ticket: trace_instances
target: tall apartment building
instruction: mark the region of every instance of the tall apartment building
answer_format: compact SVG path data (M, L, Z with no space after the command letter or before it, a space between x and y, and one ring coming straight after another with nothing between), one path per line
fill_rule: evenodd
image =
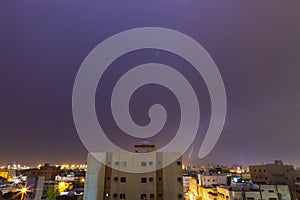
M183 199L182 163L180 153L164 152L153 152L154 146L152 145L135 145L135 153L121 152L93 153L89 153L88 158L88 165L86 177L84 200L117 200L121 199L148 200L170 200ZM165 162L176 157L176 160L166 167L162 167ZM127 172L132 169L136 169L138 173ZM95 158L102 158L102 162Z

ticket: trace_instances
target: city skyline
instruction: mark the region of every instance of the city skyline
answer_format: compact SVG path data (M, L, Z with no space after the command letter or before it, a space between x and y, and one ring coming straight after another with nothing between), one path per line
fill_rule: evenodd
M197 154L210 118L210 103L207 89L201 77L195 76L188 63L172 54L155 50L138 51L127 54L115 62L107 72L106 84L116 81L121 73L138 64L146 62L155 62L167 64L184 74L193 84L198 86L197 94L200 100L201 113L200 130L194 143L183 158L188 165L198 165L212 163L220 164L237 163L246 165L271 161L279 159L300 167L299 146L300 89L299 69L300 45L299 2L284 2L277 0L266 2L255 0L244 2L233 1L219 2L189 0L175 2L170 0L147 2L133 1L129 7L124 1L117 4L109 2L85 2L73 0L61 2L46 1L42 3L38 2L18 2L14 1L2 2L0 8L0 22L2 26L0 34L0 88L2 92L0 119L1 144L0 163L16 161L24 164L63 163L86 163L87 151L80 141L73 121L72 110L72 90L76 74L85 57L99 43L112 35L131 28L153 26L170 28L187 34L204 46L217 65L224 81L228 99L227 116L223 132L213 151L204 159L198 159ZM165 132L149 140L152 144L163 145L173 137L172 133L177 129L178 119L178 104L171 93L163 88L153 85L142 88L132 99L133 115L138 124L148 124L147 106L159 102L166 106L169 113ZM128 150L143 140L132 138L118 141L118 130L109 122L109 118L98 120L112 131L109 138ZM103 112L110 116L105 105L96 104L97 113ZM97 92L96 103L102 101L103 96ZM111 89L104 84L97 86L107 88L107 92Z

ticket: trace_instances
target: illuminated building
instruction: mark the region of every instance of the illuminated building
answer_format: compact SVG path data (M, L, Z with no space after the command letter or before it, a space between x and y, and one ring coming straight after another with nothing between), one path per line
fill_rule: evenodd
M34 178L42 176L46 177L45 178L45 180L54 180L56 175L60 174L60 168L55 166L51 166L48 164L43 165L45 166L41 166L38 168L33 168L28 170L28 177L30 178Z
M88 157L88 165L85 183L85 189L84 200L95 200L136 199L164 200L175 199L183 199L182 165L181 157L180 153L162 152L156 152L148 153L154 149L154 145L137 145L135 149L136 153L120 152L101 153L89 154ZM163 168L161 167L164 162L175 157L178 158L169 165ZM131 173L123 171L129 168L137 169L140 173ZM97 155L102 157L106 164L104 164L95 158Z

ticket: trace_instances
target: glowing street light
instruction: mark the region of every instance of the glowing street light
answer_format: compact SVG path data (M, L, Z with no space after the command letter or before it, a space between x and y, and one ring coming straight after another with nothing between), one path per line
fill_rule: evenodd
M29 191L27 187L23 187L18 191L21 191L17 194L21 194L21 200L23 200L25 195L26 197L27 195L28 190Z

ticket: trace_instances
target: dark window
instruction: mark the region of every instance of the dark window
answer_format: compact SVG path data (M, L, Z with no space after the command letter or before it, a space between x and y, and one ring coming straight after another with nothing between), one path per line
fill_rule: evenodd
M158 180L161 181L161 177L159 177Z
M107 180L110 180L110 177L107 177Z
M269 178L265 177L266 180Z
M149 180L151 182L155 179L152 177L150 177Z
M181 162L179 161L177 161L177 165L181 165Z
M269 193L274 193L274 190L269 190L268 189Z
M118 181L118 177L114 177L114 181Z
M156 196L154 194L150 194L150 198L154 198Z
M151 162L150 160L149 165L152 166L153 164L152 160Z
M141 198L142 200L146 200L147 195L145 194L141 194Z
M121 177L120 180L120 182L126 182L126 177Z
M141 183L146 183L147 182L147 178L143 177L141 179Z
M182 199L183 195L182 194L178 194L178 198L181 199Z
M160 197L162 197L162 194L160 193L157 195Z
M126 197L126 195L124 194L120 194L120 199L125 199Z
M115 166L119 166L119 162L115 162Z
M178 177L177 179L178 181L182 181L182 177Z
M141 162L141 166L146 167L147 166L147 162Z
M119 195L116 193L114 193L113 196L115 198Z

